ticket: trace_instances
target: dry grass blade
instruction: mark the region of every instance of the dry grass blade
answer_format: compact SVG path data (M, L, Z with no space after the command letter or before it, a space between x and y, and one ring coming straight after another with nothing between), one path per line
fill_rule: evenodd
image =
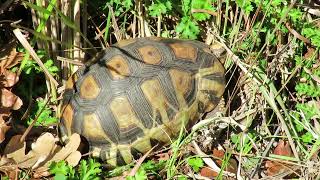
M40 59L37 55L33 48L31 46L21 32L20 29L16 29L12 31L23 46L30 54L33 58L43 70L48 78L49 78L52 83L57 87L59 84L50 73L46 67L44 65Z

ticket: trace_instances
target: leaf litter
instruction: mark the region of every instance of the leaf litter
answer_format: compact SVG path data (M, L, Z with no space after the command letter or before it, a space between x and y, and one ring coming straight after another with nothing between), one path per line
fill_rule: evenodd
M81 153L77 150L80 144L81 140L79 134L73 134L70 138L68 143L63 147L59 146L57 143L59 140L50 133L43 133L31 146L31 150L26 154L26 141L20 142L21 135L17 135L12 137L6 147L3 154L5 158L10 159L20 168L28 168L34 171L34 176L41 177L50 175L48 168L51 163L60 161L65 160L68 164L72 166L76 166L79 162L81 158Z
M11 114L11 110L19 110L23 103L21 99L13 93L11 91L12 87L19 81L19 76L17 73L11 72L11 71L7 69L13 66L11 65L17 64L19 60L18 55L18 54L15 49L16 48L11 48L9 56L4 55L0 55L0 60L1 58L0 65L0 143L2 143L5 139L5 135L6 133L10 128L8 121ZM1 51L5 51L2 48Z

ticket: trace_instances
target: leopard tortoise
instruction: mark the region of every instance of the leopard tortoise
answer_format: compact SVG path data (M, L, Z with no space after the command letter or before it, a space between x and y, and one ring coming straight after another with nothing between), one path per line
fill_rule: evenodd
M168 144L179 132L182 125L191 125L205 113L211 111L218 103L225 89L225 83L224 68L219 59L206 44L196 41L149 37L124 40L104 50L95 62L81 68L68 79L64 95L60 129L65 138L75 132L86 138L89 143L92 156L100 158L112 166L126 164L137 158L155 146Z

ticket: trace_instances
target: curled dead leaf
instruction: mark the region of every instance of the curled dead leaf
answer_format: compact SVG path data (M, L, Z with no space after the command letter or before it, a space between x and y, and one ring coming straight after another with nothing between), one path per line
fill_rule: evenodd
M1 108L11 108L9 109L17 110L21 107L23 103L21 99L17 96L8 90L4 88L2 89L1 90Z
M24 53L16 51L16 47L17 45L16 40L12 40L5 46L1 47L0 50L0 69L3 69L10 68L16 65L23 59Z
M6 121L10 116L11 114L11 110L18 110L22 105L23 104L21 99L17 96L11 92L9 88L11 87L18 82L19 78L17 74L7 69L10 68L17 64L22 57L18 57L19 53L16 52L16 43L14 40L4 46L5 47L0 47L0 143L4 142L6 132L10 129L10 127Z
M11 87L18 82L19 78L17 74L8 70L4 70L0 76L0 86L7 87Z
M53 161L57 161L64 160L69 164L73 166L77 165L81 158L81 153L77 150L80 144L81 140L79 134L74 134L71 136L67 145L63 147L61 147L56 144L58 140L53 135L49 133L45 133L38 138L35 143L32 144L31 149L27 154L25 154L26 146L26 142L20 142L21 135L17 135L12 137L5 149L4 152L7 158L13 159L17 164L19 168L30 168L35 171L37 175L41 175L47 174L48 167Z

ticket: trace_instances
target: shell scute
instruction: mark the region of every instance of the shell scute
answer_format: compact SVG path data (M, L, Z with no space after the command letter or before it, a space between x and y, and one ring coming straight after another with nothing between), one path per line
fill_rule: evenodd
M141 56L143 61L148 64L159 64L161 61L161 55L159 51L156 47L150 45L146 45L146 46L141 47L138 49L139 53Z
M172 48L177 59L180 59L193 62L196 62L197 58L197 48L192 45L188 43L183 43L179 42L181 43L174 43L170 44L171 49Z
M108 61L106 63L106 69L109 74L110 72L111 77L116 80L123 79L129 76L130 74L130 70L128 62L126 61L124 57L120 55L117 55L113 57Z
M81 85L80 86L80 97L83 99L96 99L99 94L101 90L100 84L97 81L94 77L93 75L89 75L85 77Z

